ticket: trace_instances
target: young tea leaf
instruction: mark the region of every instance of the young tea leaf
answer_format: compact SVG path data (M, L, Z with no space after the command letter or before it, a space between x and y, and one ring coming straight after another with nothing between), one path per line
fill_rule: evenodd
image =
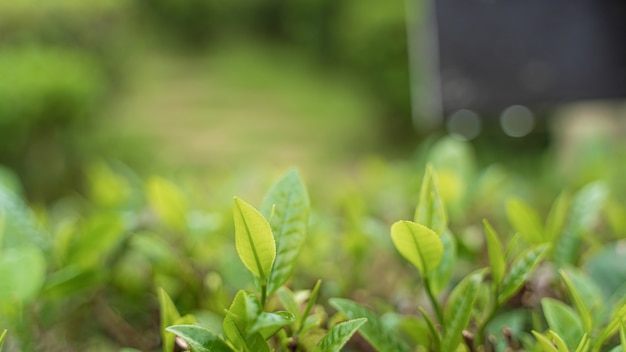
M548 333L551 337L554 345L556 345L558 352L568 352L570 351L565 342L557 333L552 330L549 330Z
M221 339L218 335L202 327L193 325L178 325L166 327L166 331L176 335L183 339L188 344L192 347L194 351L203 352L233 352L226 342ZM172 349L167 351L174 351Z
M319 292L321 285L321 280L318 280L315 285L308 300L307 304L303 313L304 320L300 323L299 322L300 325L297 332L301 332L304 327L304 321L309 315L315 304L316 303Z
M249 333L253 333L258 332L262 335L264 339L267 339L275 334L279 330L283 327L294 322L295 320L294 315L288 312L262 312L257 318L249 329Z
M174 184L167 180L159 177L153 177L146 182L146 189L148 200L150 205L166 225L175 230L179 231L183 231L186 227L187 202L182 193Z
M343 346L347 343L352 336L363 324L367 322L367 319L363 318L351 320L336 325L324 336L314 348L312 352L339 352Z
M533 244L540 244L547 241L546 240L543 235L544 231L543 226L540 220L539 216L535 210L525 203L518 199L514 198L507 201L506 210L508 218L514 229L521 234L528 243Z
M428 272L434 270L440 263L442 259L444 250L443 245L438 235L432 230L422 225L408 221L398 221L391 226L391 235L393 243L402 256L414 265L418 270L422 276L426 276Z
M0 333L0 350L1 352L2 348L7 332L6 328L2 333L1 335Z
M550 339L549 339L543 335L538 332L533 330L532 333L535 337L537 341L537 344L540 348L539 352L559 352Z
M285 284L293 272L297 259L305 240L310 208L310 203L306 188L297 170L292 168L287 174L271 187L262 204L261 211L270 221L271 228L276 242L276 258L270 274L268 285L268 294L274 293L279 287Z
M163 349L164 352L169 352L173 351L174 345L174 336L166 331L166 327L173 325L180 317L180 315L172 300L163 288L159 288L158 293L160 313L160 327Z
M620 332L620 341L622 349L622 351L626 351L626 323L623 321L626 319L622 319L621 323Z
M501 283L504 277L506 266L502 244L497 234L488 221L484 218L483 222L486 238L490 266L492 279L493 282L496 287Z
M414 217L415 222L423 225L434 231L437 235L441 235L447 227L447 215L444 204L439 192L436 174L431 164L429 164L426 169L422 182L419 200Z
M611 320L594 341L595 350L599 350L606 340L615 334L620 328L622 324L626 324L626 304L616 307L611 315Z
M584 334L580 342L575 351L576 352L588 352L590 347L591 341L588 334Z
M435 325L430 317L425 311L422 307L417 307L420 312L426 323L428 328L434 345L434 349L435 351L439 351L440 350L441 342L441 337L435 326Z
M592 316L586 304L585 304L572 281L564 270L559 270L559 273L568 290L573 304L581 319L585 332L590 333L593 326Z
M368 323L362 326L359 333L375 348L379 351L386 351L409 352L410 348L403 342L396 332L391 330L372 312L368 309L359 305L351 300L338 298L332 298L328 301L332 306L345 315L349 319L366 318Z
M548 214L546 221L545 232L545 236L547 241L552 242L558 237L562 230L564 225L567 218L570 202L570 198L568 194L564 192L556 199L551 208Z
M509 271L505 276L500 287L498 299L498 303L502 304L518 291L531 274L542 258L549 245L539 245L524 252L513 262Z
M462 340L462 332L468 325L471 317L472 309L478 295L480 284L482 280L484 269L467 275L453 290L447 303L444 315L444 330L442 342L442 351L455 351Z
M277 295L283 307L295 317L296 321L301 321L301 316L300 307L297 301L293 292L284 286L277 289Z
M453 235L447 229L441 234L440 239L444 249L441 263L433 271L429 276L430 278L431 289L435 296L442 292L448 286L450 278L453 273L457 250L456 241Z
M572 308L557 300L549 298L542 298L541 303L546 320L550 328L564 340L567 346L578 346L580 339L584 333L584 329L580 320L576 315Z
M269 224L260 212L259 212L250 205L239 198L235 198L235 203L233 211L234 215L236 248L240 258L249 271L259 278L263 286L269 276L276 255L276 247L271 228Z

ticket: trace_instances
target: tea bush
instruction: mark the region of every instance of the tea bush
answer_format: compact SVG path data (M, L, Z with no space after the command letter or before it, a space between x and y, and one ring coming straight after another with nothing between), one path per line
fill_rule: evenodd
M352 177L312 178L308 188L295 169L284 174L263 197L259 191L270 184L262 171L199 179L179 176L176 181L154 176L143 179L122 165L98 161L89 166L87 193L65 197L47 209L29 207L23 200L19 185L6 171L0 179L0 331L7 329L3 349L10 351L49 350L174 350L174 344L197 351L396 351L515 350L538 351L621 351L626 341L626 269L622 247L626 230L620 216L626 210L611 176L569 190L534 183L495 166L477 169L467 144L443 138L408 163L390 163L377 159L362 162Z

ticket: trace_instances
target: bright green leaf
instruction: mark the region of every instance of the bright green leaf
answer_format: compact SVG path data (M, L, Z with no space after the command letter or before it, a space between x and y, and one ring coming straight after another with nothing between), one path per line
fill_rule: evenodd
M255 275L260 278L263 286L269 275L276 256L276 247L270 225L263 216L263 215L250 205L239 198L235 198L234 212L235 234L236 248L240 258L246 267Z
M503 280L506 268L506 263L504 257L503 247L498 235L486 219L483 222L487 245L492 280L497 287Z
M283 307L292 314L295 316L296 321L300 321L301 315L300 308L298 303L293 292L286 287L282 285L277 291L277 295Z
M367 322L367 319L363 318L351 320L336 325L332 328L330 330L314 348L312 352L339 352L343 346L347 343L352 336L363 324Z
M540 245L524 252L515 259L508 272L505 276L500 287L498 299L498 303L502 304L519 290L541 260L548 246L549 245Z
M542 298L541 303L546 320L550 328L562 338L568 346L578 346L581 338L585 332L581 322L571 307L557 300L549 298Z
M444 249L441 263L433 271L429 276L430 280L431 289L434 295L437 295L443 291L448 285L451 277L454 271L454 267L457 251L456 241L453 235L447 229L441 234L440 239Z
M158 293L160 313L160 317L161 337L163 341L163 352L169 352L173 351L174 345L174 336L166 331L166 328L169 326L174 325L177 320L180 319L180 315L178 311L173 302L167 293L163 288L159 288Z
M620 328L620 341L622 349L622 351L626 351L626 323L623 321L626 319L622 319Z
M594 341L596 347L602 346L606 340L615 334L620 328L622 324L626 324L626 304L616 307L611 315L611 319L607 325L598 336Z
M306 319L313 308L317 300L317 299L321 285L321 280L318 280L315 285L308 300L308 301L302 316ZM299 333L304 327L304 321L303 321L298 329Z
M553 345L552 341L543 335L533 330L532 333L535 337L537 341L538 346L541 348L539 352L558 352L557 348Z
M100 268L112 254L116 248L120 245L125 234L125 225L121 216L111 213L103 213L86 219L81 225L79 231L79 237L74 245L69 248L67 262L84 269Z
M202 327L193 325L178 325L172 326L166 328L167 331L176 335L183 339L187 343L196 351L201 352L233 352L233 350L216 334Z
M591 341L588 334L584 334L580 342L575 351L576 352L588 352L590 347Z
M440 195L437 183L437 177L432 165L429 164L426 169L422 182L419 200L414 217L414 221L419 224L423 225L432 230L437 234L440 235L447 229L447 215L443 201Z
M467 275L453 290L447 302L444 314L444 328L442 346L442 351L455 351L462 340L462 331L467 328L470 320L473 307L478 295L480 284L482 281L484 269Z
M349 319L366 318L368 323L360 328L360 334L374 347L380 351L387 351L408 352L410 349L395 332L391 330L372 312L368 309L359 305L351 300L338 298L333 298L328 301L332 306L345 315Z
M33 246L21 246L23 247L7 249L0 253L0 302L7 303L25 303L30 302L35 299L42 288L45 280L46 268L46 263L44 255L41 250Z
M287 174L271 187L262 204L261 211L270 222L276 245L276 258L270 274L268 285L268 294L274 293L278 288L286 283L293 271L299 254L305 241L310 207L310 203L306 188L297 170L292 168Z
M254 333L250 330L262 312L261 306L257 296L248 291L240 290L235 297L228 310L223 322L223 329L225 334L229 341L233 343L237 349L241 349L246 346L255 341Z
M151 177L146 183L146 189L148 200L150 205L166 225L175 230L182 231L186 228L186 217L188 206L186 200L178 187L166 179L158 177Z
M547 239L543 237L544 229L539 216L535 210L519 199L514 198L507 201L506 208L508 218L514 229L521 234L528 243L533 244L540 244L546 242Z
M428 272L434 270L440 263L442 259L444 250L443 245L438 235L432 230L422 225L408 221L398 221L391 226L391 235L393 243L402 256L414 265L418 270L422 276L426 276Z
M591 314L585 303L582 299L576 287L572 281L564 270L559 270L560 275L567 288L572 302L581 319L585 332L590 333L593 326L593 323Z

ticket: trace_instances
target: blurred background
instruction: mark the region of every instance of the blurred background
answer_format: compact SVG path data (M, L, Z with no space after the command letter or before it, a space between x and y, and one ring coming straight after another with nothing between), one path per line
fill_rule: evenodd
M582 212L602 221L585 221L585 234L597 230L598 240L623 238L626 232L624 217L626 190L625 105L618 100L569 103L537 108L510 100L495 111L473 109L461 73L475 73L464 64L499 55L470 49L476 56L438 62L459 69L440 70L432 40L438 29L428 2L355 0L16 0L0 2L0 235L4 235L0 264L0 326L21 339L11 350L112 350L125 346L155 351L159 344L156 287L164 287L182 312L198 312L209 327L223 312L235 291L251 283L234 250L231 206L234 194L258 204L265 189L292 165L300 168L312 197L311 236L293 281L294 290L308 288L325 272L323 297L344 296L378 304L382 313L392 306L412 308L420 291L411 269L401 262L389 239L389 223L412 216L426 162L431 162L438 172L461 262L477 264L486 257L478 223L486 217L512 238L504 210L507 198L517 195L544 214L561 191L584 191L573 218ZM423 104L441 99L444 93L457 98L454 108L429 109ZM531 65L529 87L545 84L545 66ZM27 284L20 297L13 297L10 274L16 283ZM621 276L609 277L623 287L624 267ZM585 190L584 185L600 180L601 185ZM513 87L519 82L503 80L499 84ZM624 82L624 71L613 71ZM448 48L462 47L451 40Z

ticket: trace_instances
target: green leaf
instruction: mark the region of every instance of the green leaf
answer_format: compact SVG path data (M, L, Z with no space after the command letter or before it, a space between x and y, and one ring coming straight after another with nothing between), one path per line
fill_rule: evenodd
M304 318L300 325L297 332L301 332L304 327L304 323L309 314L313 308L317 300L317 299L321 285L321 280L318 280L315 285L308 300L307 304L303 313L302 316Z
M419 224L423 225L432 230L437 234L440 235L447 229L447 215L444 204L439 192L437 181L437 177L432 165L428 164L422 182L418 205L415 212L414 221Z
M422 315L422 316L426 322L435 346L434 345L434 350L438 351L440 350L439 346L441 346L441 337L435 326L435 325L430 317L424 310L422 307L418 307L418 309Z
M565 342L567 346L578 346L580 339L583 335L585 333L580 319L576 315L572 308L557 300L550 298L543 298L541 301L542 308L550 329L557 333Z
M310 203L306 188L297 170L292 168L287 174L271 187L262 204L261 211L267 219L271 219L270 224L276 243L276 258L270 274L268 285L268 294L274 293L278 288L286 283L293 271L306 237L310 207Z
M167 331L176 335L183 339L186 342L196 351L201 352L233 352L226 342L221 339L218 335L202 327L193 325L177 325L175 326L170 326L166 328Z
M108 213L104 213L93 216L87 219L81 224L79 232L80 235L73 246L70 247L67 259L67 262L84 269L100 268L122 242L123 237L125 234L125 225L122 218L118 214Z
M556 345L558 352L568 352L570 351L565 342L557 333L552 330L549 330L548 333L552 338L553 343Z
M434 295L436 296L444 290L448 285L451 277L454 271L454 265L455 263L457 250L456 245L456 241L453 235L447 229L441 234L440 239L444 249L441 262L433 272L429 275L430 279L431 289Z
M159 288L158 293L160 313L160 323L161 337L163 341L163 352L169 352L173 351L174 347L174 336L166 331L166 328L169 326L174 325L177 320L180 319L180 315L178 311L173 302L167 293L163 288Z
M506 268L506 263L504 257L503 247L499 237L488 221L484 218L483 222L486 238L492 280L495 286L498 287L503 280Z
M269 276L276 255L276 247L270 225L263 216L263 215L250 205L239 198L235 197L234 213L235 233L236 248L240 258L249 271L260 278L263 286Z
M186 200L178 187L166 179L158 177L151 177L146 183L146 187L147 197L150 205L167 226L177 231L182 231L186 229L186 216L188 208Z
M552 206L546 220L545 232L545 236L547 241L552 242L558 238L563 228L566 221L571 200L569 195L563 191L555 201Z
M575 264L580 255L579 254L582 238L584 234L591 230L596 223L602 211L604 202L608 196L608 187L600 181L589 184L576 193L572 200L569 213L561 234L554 242L553 249L554 250L553 257L557 265L562 266L566 264Z
M602 331L594 341L595 350L597 350L603 345L605 341L617 332L620 328L622 324L626 324L626 304L620 306L615 308L611 316L609 323Z
M294 293L286 287L282 285L277 291L277 295L283 307L295 317L296 321L300 321L301 317L303 319L301 315L299 303L296 300Z
M624 319L623 318L621 322L620 320L620 343L621 343L622 351L626 351L626 324L624 321Z
M251 329L254 324L262 312L261 305L257 296L248 291L240 290L235 297L223 321L223 329L226 336L233 344L238 349L242 349L246 346L250 346L250 344L259 344Z
M0 335L0 352L1 350L3 345L7 332L6 328Z
M18 248L13 248L0 252L0 302L8 304L16 303L18 304L31 302L35 299L41 290L45 281L46 267L46 263L44 255L40 249L32 245L28 246L25 245Z
M541 245L530 249L520 254L512 264L510 269L504 278L500 287L498 299L498 303L501 305L519 290L541 260L549 245Z
M466 276L453 290L447 303L444 314L444 328L442 346L442 351L455 351L462 340L462 331L468 326L474 304L478 295L480 284L482 281L484 270L480 270Z
M312 352L339 352L343 346L347 343L354 333L361 327L368 320L364 318L351 320L335 325L319 342L314 348Z
M248 333L253 333L258 332L262 335L264 339L267 339L275 334L279 330L283 327L294 322L295 320L294 315L288 312L262 312L257 318L250 328Z
M380 351L386 351L409 352L410 348L403 342L396 332L391 330L372 312L368 309L348 299L336 298L331 298L329 301L330 305L337 309L349 319L366 318L368 323L360 329L360 334L375 348Z
M564 270L559 270L560 275L567 288L572 302L581 319L583 327L586 333L590 333L593 326L592 316L587 306L581 297L572 281Z
M12 248L35 245L42 249L46 249L49 244L49 240L50 236L43 230L32 210L26 204L14 191L0 181L0 212L3 216L4 225L3 236L1 236L0 248Z
M508 218L514 229L521 234L528 243L533 244L540 244L546 242L547 239L543 237L544 230L539 216L535 210L519 199L514 198L508 200L506 206L506 210Z
M537 343L541 349L539 350L542 352L558 352L557 348L553 345L552 341L543 335L533 330L532 333L535 337L537 341Z
M584 334L580 342L575 351L576 352L585 352L589 351L591 341L588 334Z
M426 276L428 272L434 270L440 263L442 259L444 250L443 245L438 235L432 230L422 225L408 221L398 221L391 226L391 235L393 243L402 256L414 265L418 270L422 276Z

